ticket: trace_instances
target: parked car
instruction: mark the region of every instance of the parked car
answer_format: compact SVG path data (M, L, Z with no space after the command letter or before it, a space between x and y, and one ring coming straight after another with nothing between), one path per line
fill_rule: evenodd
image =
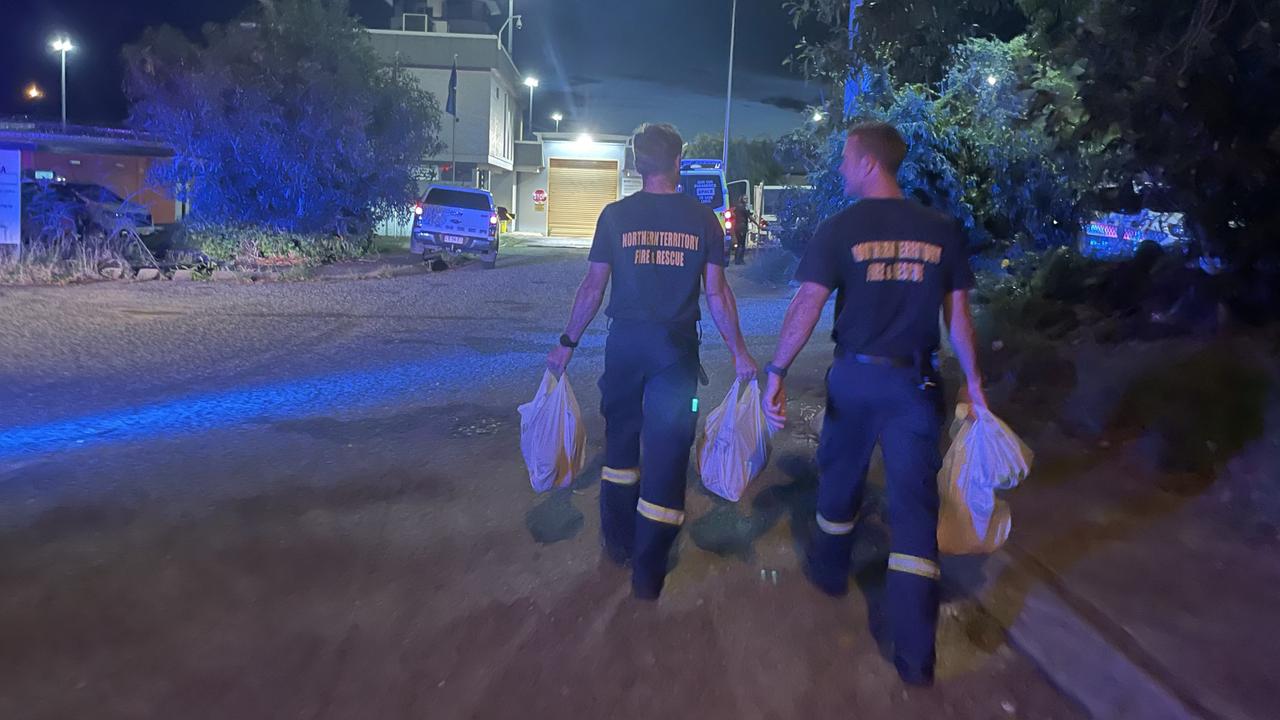
M479 257L486 270L495 267L499 247L498 218L491 193L481 189L441 185L432 185L426 192L420 202L415 205L410 246L413 253L422 255L425 262L440 259L446 254L458 255L463 254Z
M1103 259L1119 259L1133 256L1140 244L1146 241L1155 242L1167 250L1187 246L1191 239L1184 212L1167 198L1161 187L1148 181L1140 180L1136 182L1109 186L1096 190L1093 204L1098 210L1083 220L1079 235L1079 248L1082 254Z
M22 202L24 208L31 208L43 192L42 200L56 203L64 207L70 219L74 220L77 232L82 233L96 229L106 232L118 227L121 233L130 228L140 235L148 235L156 230L151 213L146 207L122 198L106 187L91 183L69 182L37 182L27 181L22 183Z

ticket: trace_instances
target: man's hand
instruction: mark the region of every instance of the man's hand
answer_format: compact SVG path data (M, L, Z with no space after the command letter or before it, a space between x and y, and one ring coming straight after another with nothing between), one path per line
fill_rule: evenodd
M757 363L749 353L744 351L736 355L734 359L735 365L735 370L738 380L745 382L755 378L758 374L759 370Z
M573 354L573 349L558 344L549 354L546 363L548 369L555 377L560 378L567 368Z
M773 373L766 373L767 378L765 391L763 395L763 409L770 427L775 432L782 429L786 423L786 395L783 378Z

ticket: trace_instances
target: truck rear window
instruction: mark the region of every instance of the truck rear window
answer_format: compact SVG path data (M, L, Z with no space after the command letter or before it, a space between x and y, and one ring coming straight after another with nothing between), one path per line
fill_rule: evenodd
M442 188L435 188L430 190L424 200L424 204L444 206L472 210L491 211L491 205L490 200L486 195Z

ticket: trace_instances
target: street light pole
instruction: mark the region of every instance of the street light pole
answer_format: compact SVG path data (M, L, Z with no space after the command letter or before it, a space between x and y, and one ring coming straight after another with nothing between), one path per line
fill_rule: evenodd
M535 77L525 77L524 84L529 87L530 102L529 107L528 134L532 133L534 113L534 89L539 86L539 80Z
M560 112L556 112L551 115L551 119L555 122L556 126L556 131L558 134L560 123L564 117Z
M75 49L68 37L63 36L54 39L51 43L51 48L55 51L60 53L61 67L61 120L64 130L67 124L67 99L66 76L66 57L68 52Z
M728 84L726 98L725 121L723 135L722 169L727 171L727 158L729 147L731 109L733 82L734 50L736 35L736 16L737 0L732 0L731 27L729 59Z
M66 51L65 49L60 52L61 58L61 70L60 74L61 78L61 124L65 130L67 123L67 101L66 78Z
M513 40L514 28L514 0L509 0L508 24L507 35L507 52L514 62Z

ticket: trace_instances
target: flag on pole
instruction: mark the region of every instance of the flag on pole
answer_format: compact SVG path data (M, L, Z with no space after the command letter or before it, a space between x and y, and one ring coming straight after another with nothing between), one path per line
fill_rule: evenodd
M456 119L457 115L456 103L457 99L457 83L458 79L457 70L457 58L455 54L448 87L448 94L446 106L446 112L451 115Z

